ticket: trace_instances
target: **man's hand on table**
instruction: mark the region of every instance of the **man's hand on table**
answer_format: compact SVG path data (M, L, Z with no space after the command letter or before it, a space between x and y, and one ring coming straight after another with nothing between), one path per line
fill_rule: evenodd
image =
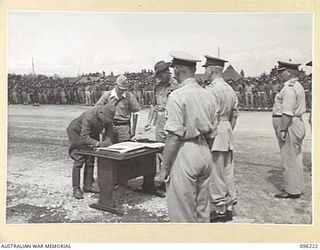
M108 141L103 141L98 143L97 146L98 147L107 147L113 144L112 143L110 140L106 140Z

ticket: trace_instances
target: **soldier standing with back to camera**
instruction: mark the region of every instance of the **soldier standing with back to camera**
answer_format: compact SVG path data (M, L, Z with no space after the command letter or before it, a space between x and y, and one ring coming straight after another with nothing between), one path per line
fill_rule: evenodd
M205 66L204 64L206 78L211 81L207 88L207 89L215 98L218 102L219 107L218 112L217 136L215 138L211 148L212 160L212 169L209 186L211 207L210 220L212 222L224 222L232 220L234 206L237 202L236 195L234 173L234 150L235 144L233 132L238 116L238 100L235 92L230 85L227 84L222 77L223 68L226 61L212 56L205 56L207 60Z
M281 164L284 169L284 189L279 193L274 196L277 198L289 199L287 198L295 199L300 197L302 193L304 174L303 176L302 144L305 134L306 129L301 115L306 112L305 96L305 92L302 86L298 81L298 67L302 64L296 64L278 61L279 66L277 71L280 80L284 82L284 86L280 92L276 95L272 113L274 130L277 138L280 149Z
M187 53L178 51L170 53L173 58L171 66L174 68L174 73L180 87L170 94L166 109L167 115L167 119L165 129L168 133L166 138L163 156L163 161L160 172L159 179L166 182L166 190L170 222L194 222L201 223L210 221L209 216L210 212L209 195L209 183L211 171L211 156L208 144L211 144L215 134L216 108L217 104L211 94L197 83L194 77L196 69L196 63L201 60Z

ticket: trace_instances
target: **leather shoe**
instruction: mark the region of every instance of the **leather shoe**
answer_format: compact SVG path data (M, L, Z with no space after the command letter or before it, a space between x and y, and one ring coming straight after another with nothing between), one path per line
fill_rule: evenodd
M210 222L212 223L219 222L223 222L232 221L233 219L233 212L230 210L226 210L226 212L221 214L214 211L215 212L210 213Z
M83 186L83 192L88 193L99 193L100 191L96 188L91 185L92 186Z
M83 193L80 188L74 188L73 191L73 196L77 199L83 199Z
M289 199L295 199L300 198L301 194L289 194L288 192L284 191L280 193L275 195L276 198Z

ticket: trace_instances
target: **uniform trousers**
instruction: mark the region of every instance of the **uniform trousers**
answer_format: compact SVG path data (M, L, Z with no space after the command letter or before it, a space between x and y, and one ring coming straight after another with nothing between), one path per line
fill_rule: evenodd
M281 123L281 117L273 117L273 125L275 130L279 145L280 149L281 165L284 169L284 187L285 191L292 195L301 194L303 186L304 181L303 170L303 164L302 143L305 136L305 126L303 121L301 117L293 117L292 122L289 126L287 132L286 137L286 141L282 141L279 134Z
M240 105L244 104L243 103L242 95L240 91L235 91Z
M64 105L65 104L67 103L66 96L65 92L63 90L61 93L60 91L60 95L61 101Z
M91 95L90 91L85 91L85 101L86 105L91 105Z
M18 99L17 92L13 92L12 95L12 99L14 104L18 104Z
M224 152L220 151L212 151L212 169L210 179L210 184L209 186L210 192L211 212L215 211L219 213L223 213L227 210L233 210L233 206L236 202L236 195L234 175L234 166L233 151L229 150Z
M84 163L85 165L85 167L94 167L94 162L95 158L92 156L88 156L80 154L80 150L78 149L73 149L70 153L70 157L74 160L73 164L73 168L81 169L83 165Z
M166 185L168 209L169 213L170 222L191 222L202 223L210 221L209 185L211 169L210 161L211 155L207 144L205 140L195 140L189 141L181 141L179 150L173 164L170 175L170 180Z
M166 135L165 131L164 130L165 125L166 121L164 112L158 112L156 123L155 133L156 141L163 142L165 141Z
M48 104L48 100L47 96L45 92L43 92L42 95L44 104Z
M267 107L267 96L266 92L258 92L259 102L259 104L260 108Z
M245 92L246 106L248 108L253 105L253 93L251 92Z
M26 92L22 92L22 100L23 104L28 104L27 93Z
M311 108L312 104L311 91L309 90L305 90L306 104L307 108Z

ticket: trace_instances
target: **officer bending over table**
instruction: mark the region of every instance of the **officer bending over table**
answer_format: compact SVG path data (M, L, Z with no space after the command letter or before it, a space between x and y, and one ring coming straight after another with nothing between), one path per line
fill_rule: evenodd
M111 137L113 133L112 125L115 112L115 107L111 104L106 104L108 105L87 110L69 124L67 131L70 143L69 152L70 157L74 160L73 165L72 176L73 196L77 199L83 199L83 192L95 193L99 193L99 190L93 186L94 158L93 156L80 155L80 148L87 148L106 147L112 144ZM83 180L83 191L81 190L80 185L81 167L85 164ZM101 142L99 140L100 134L105 127L106 131L106 140Z

